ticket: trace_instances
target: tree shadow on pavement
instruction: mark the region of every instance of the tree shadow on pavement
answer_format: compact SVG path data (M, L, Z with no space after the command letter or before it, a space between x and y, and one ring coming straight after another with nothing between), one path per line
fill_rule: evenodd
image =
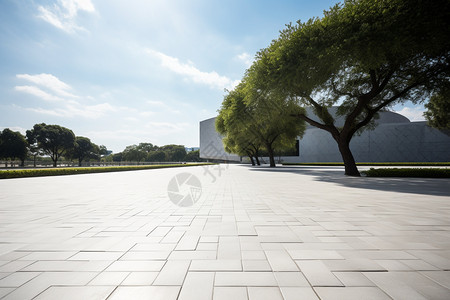
M252 171L258 172L271 172L290 173L307 176L313 176L315 180L325 182L335 183L346 187L364 189L384 191L406 193L440 196L450 196L450 179L444 178L434 178L378 177L354 177L344 176L344 167L322 166L278 166L275 168L261 166L248 168Z

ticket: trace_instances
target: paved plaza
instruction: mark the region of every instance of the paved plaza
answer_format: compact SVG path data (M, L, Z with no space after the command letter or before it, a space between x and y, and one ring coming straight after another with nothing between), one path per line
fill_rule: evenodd
M208 300L347 299L450 299L450 179L378 178L349 178L344 176L342 167L281 167L275 169L237 165L221 165L97 174L0 180L0 299L97 299Z

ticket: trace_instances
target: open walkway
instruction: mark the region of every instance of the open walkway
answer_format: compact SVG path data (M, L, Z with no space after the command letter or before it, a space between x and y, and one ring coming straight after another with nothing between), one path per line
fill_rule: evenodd
M157 299L205 300L352 299L450 299L450 179L346 178L341 167L282 167L274 169L232 165L222 165L97 174L0 180L0 299Z

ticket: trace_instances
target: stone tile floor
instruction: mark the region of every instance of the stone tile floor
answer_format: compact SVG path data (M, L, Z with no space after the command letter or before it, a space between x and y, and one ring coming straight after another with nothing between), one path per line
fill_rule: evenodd
M191 299L196 300L247 299L256 300L271 299L450 299L450 183L449 179L350 178L344 177L342 168L310 167L251 168L247 166L223 165L100 174L0 180L0 299ZM201 187L201 196L193 206L181 207L171 203L168 194L168 183L181 172L198 177ZM195 197L199 195L199 189L183 188L179 193Z

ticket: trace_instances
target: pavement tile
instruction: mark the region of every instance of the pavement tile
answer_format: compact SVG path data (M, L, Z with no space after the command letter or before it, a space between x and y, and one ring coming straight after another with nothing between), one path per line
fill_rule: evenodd
M248 287L248 292L249 300L283 300L283 297L278 287Z
M191 262L190 260L174 260L170 261L167 261L163 268L159 273L156 279L153 284L156 285L182 285Z
M320 298L322 300L336 300L340 299L345 300L358 300L362 299L367 300L384 300L382 299L390 300L391 298L380 289L376 287L315 287L314 289Z
M77 287L61 286L51 286L46 290L33 299L40 300L58 300L62 299L69 300L87 299L94 300L103 300L107 298L113 291L116 288L112 286L81 286Z
M311 287L280 287L284 300L300 300L298 299L307 300L319 300L319 299L314 291Z
M188 272L182 287L178 300L211 300L213 292L214 274L213 272Z
M216 287L218 286L214 287L213 296L213 300L248 300L247 288L245 287Z
M180 286L118 286L114 291L108 299L109 300L127 300L131 299L136 300L146 300L150 299L155 300L176 300L178 296L180 290Z
M448 196L443 196L443 189L448 190L448 179L403 179L387 185L379 178L351 178L344 176L342 167L279 167L268 172L264 166L256 168L239 165L223 165L209 168L210 174L202 167L187 167L182 170L197 176L202 184L202 197L191 207L179 207L170 202L167 193L168 182L181 171L174 169L5 180L0 182L0 296L6 299L60 298L64 294L103 299L112 294L108 299L195 299L199 297L207 299L318 299L391 298L398 299L448 299L450 294L450 226ZM420 183L420 189L410 189Z
M217 286L277 286L276 280L272 272L217 272L215 277L215 281L214 285Z

